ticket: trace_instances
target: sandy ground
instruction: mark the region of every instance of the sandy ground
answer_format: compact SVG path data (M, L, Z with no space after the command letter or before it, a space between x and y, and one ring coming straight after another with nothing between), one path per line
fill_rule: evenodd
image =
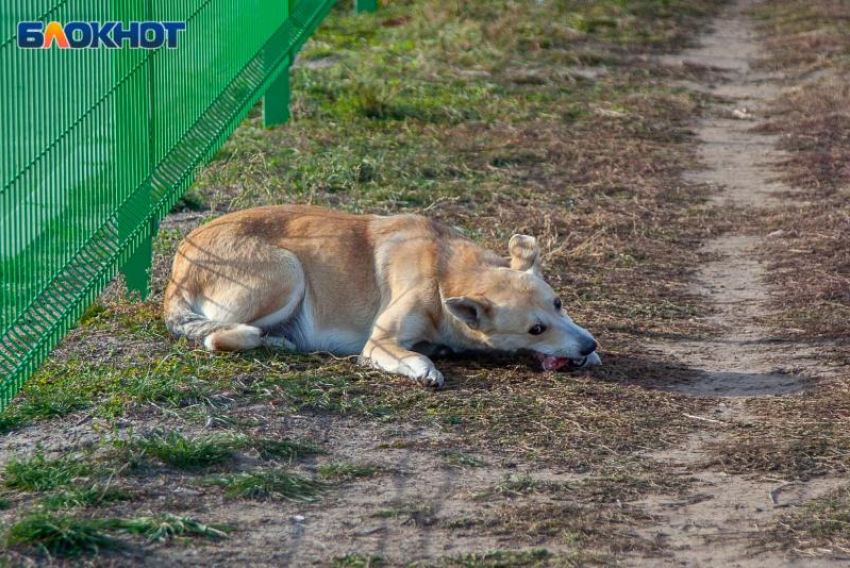
M755 419L747 414L745 402L748 397L794 395L830 373L829 369L820 367L816 350L774 338L762 322L770 312L764 265L755 250L769 236L753 233L749 226L740 227L703 245L704 260L692 286L715 309L710 321L725 331L719 338L659 342L653 347L699 372L694 380L677 386L676 390L698 396L718 399L714 412L693 418L706 423L706 429L691 436L682 447L653 457L684 470L700 461L707 445L724 440L723 425ZM666 59L670 65L693 64L715 69L716 81L686 85L722 98L723 102L714 106L712 114L698 123L699 155L705 168L687 173L686 179L712 187L712 199L717 205L753 215L784 203L791 189L776 180L777 172L770 166L782 157L774 137L755 132L767 104L781 94L780 76L752 69L762 55L746 11L754 2L745 0L733 3L715 22L711 33L701 38L699 47ZM726 566L831 565L831 561L794 561L756 549L748 538L770 524L788 507L822 495L841 484L840 478L822 478L815 481L790 483L780 478L759 478L727 474L712 468L698 470L692 494L682 499L653 498L644 502L649 511L665 519L645 532L669 544L673 557L648 563L642 560L634 565L685 566Z

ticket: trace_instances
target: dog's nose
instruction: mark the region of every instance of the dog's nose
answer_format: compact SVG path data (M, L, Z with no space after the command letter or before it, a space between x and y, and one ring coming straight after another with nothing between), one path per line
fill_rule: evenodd
M583 357L585 357L595 352L598 346L597 342L591 338L583 341L581 346L581 350L580 352Z

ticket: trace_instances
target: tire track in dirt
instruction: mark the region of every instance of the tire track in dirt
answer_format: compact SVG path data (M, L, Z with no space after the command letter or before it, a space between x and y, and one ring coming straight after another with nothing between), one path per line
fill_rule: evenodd
M836 479L824 478L805 483L734 475L704 466L711 445L723 441L728 424L756 420L746 412L746 399L759 396L793 396L822 376L813 349L776 339L762 322L769 313L769 292L765 279L765 268L755 251L767 236L754 234L750 227L742 226L706 243L702 250L706 259L696 275L692 290L714 309L709 321L721 332L716 337L654 343L651 347L698 372L696 380L670 388L695 396L720 399L712 416L693 417L704 425L680 447L650 456L678 474L695 478L692 492L684 498L652 497L639 503L659 521L641 532L666 544L672 555L659 559L640 559L640 566L762 566L795 565L793 560L753 546L754 539L790 507L821 495L837 485ZM764 209L782 204L789 188L774 180L777 174L769 167L783 155L775 148L776 138L755 132L767 104L781 93L780 75L761 73L753 67L761 55L747 12L756 3L751 0L738 0L723 11L698 47L663 60L668 65L693 65L711 70L718 78L717 84L688 82L687 87L721 97L725 102L715 105L709 116L698 123L699 156L706 169L687 173L687 181L708 185L716 206L735 210L750 219ZM799 565L826 565L808 559Z

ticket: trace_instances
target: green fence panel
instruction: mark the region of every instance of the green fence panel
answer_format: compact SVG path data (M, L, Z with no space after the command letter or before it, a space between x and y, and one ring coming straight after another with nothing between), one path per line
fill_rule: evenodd
M362 12L375 12L378 8L378 0L354 0L354 10L359 13Z
M210 158L249 110L267 92L265 124L278 124L288 117L288 68L298 50L330 10L335 0L7 0L0 5L0 381L0 412L27 378L119 270L125 274L129 287L145 296L148 287L152 237L158 223L188 187L198 166ZM19 49L16 36L18 21L119 21L146 21L186 21L177 49Z

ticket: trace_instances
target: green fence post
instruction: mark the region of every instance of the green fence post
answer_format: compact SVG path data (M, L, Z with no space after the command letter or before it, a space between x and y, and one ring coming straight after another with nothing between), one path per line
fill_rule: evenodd
M378 7L378 0L354 0L354 6L355 12L359 13L366 12L373 12L377 11Z
M126 200L117 212L118 238L120 242L132 235L144 215L150 210L153 197L149 175L151 166L151 147L150 98L153 91L152 54L141 50L118 49L114 52L112 68L116 82L127 77L115 91L113 119L113 131L116 153L115 158L119 166L115 170L117 196L119 200ZM122 257L118 271L124 276L129 298L137 295L141 299L146 299L150 291L153 237L157 226L149 226L133 239L135 247L131 245L129 254ZM124 22L149 19L147 3L136 3L123 0L112 0L111 6L116 19ZM139 187L139 180L148 180Z
M147 298L150 292L151 273L153 249L153 237L157 229L156 223L152 223L148 233L141 237L136 249L120 268L120 272L123 274L128 291L128 295L131 299L138 295L139 299L143 300ZM122 222L119 218L119 232ZM151 193L147 192L148 199Z
M289 111L290 97L289 64L287 63L286 68L281 71L279 76L271 83L266 92L264 98L263 111L264 125L268 128L288 122L290 118L290 109Z
M291 116L289 107L290 103L290 88L289 67L293 61L286 61L285 67L267 89L263 101L263 111L264 125L268 128L288 122ZM284 12L284 20L289 18L297 0L284 0L283 4ZM267 61L266 73L274 73L274 61Z

